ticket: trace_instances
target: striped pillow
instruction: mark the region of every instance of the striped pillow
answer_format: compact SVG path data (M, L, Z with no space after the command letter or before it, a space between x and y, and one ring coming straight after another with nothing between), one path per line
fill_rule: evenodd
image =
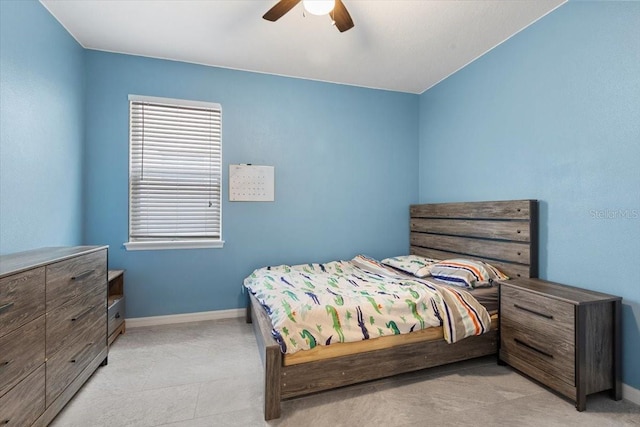
M432 277L450 284L463 287L470 288L486 287L491 286L494 279L506 280L508 277L491 265L478 260L460 259L449 259L435 264L431 269Z

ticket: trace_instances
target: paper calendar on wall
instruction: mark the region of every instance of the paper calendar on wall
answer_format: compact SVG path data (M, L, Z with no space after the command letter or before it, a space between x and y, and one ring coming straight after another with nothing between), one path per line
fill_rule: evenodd
M274 166L261 166L245 164L231 164L229 167L229 201L274 201Z

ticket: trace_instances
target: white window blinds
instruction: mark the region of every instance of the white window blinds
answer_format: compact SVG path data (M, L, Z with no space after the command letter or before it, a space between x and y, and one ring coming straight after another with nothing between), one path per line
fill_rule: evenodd
M129 241L175 241L201 239L221 240L221 109L219 104L158 98L130 96L130 140Z

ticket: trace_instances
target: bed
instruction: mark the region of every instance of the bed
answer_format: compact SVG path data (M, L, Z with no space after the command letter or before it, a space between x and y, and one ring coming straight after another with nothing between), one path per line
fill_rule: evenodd
M491 329L482 335L472 336L450 344L445 341L443 327L433 327L405 334L360 341L321 346L291 354L283 354L281 347L272 334L273 326L265 310L253 295L249 293L246 321L252 323L264 369L264 417L267 421L281 416L281 401L321 391L497 353L499 320L496 314L491 315ZM538 277L537 200L514 200L508 201L425 204L410 206L410 254L439 259L463 258L482 260L498 268L510 277Z

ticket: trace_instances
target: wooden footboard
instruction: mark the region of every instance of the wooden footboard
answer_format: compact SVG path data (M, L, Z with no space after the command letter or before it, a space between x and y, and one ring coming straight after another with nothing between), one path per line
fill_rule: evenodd
M285 366L280 348L271 333L271 323L264 309L254 297L250 295L249 300L247 321L252 321L253 327L264 369L264 416L266 421L280 417L282 400L395 375L497 353L498 331L494 330L480 336L470 337L450 345L441 339L418 342L315 361Z
M357 354L284 367L282 371L281 398L286 399L316 392L378 379L487 355L496 354L498 337L496 329L484 335L466 338L453 344L448 344L445 340L428 341Z

